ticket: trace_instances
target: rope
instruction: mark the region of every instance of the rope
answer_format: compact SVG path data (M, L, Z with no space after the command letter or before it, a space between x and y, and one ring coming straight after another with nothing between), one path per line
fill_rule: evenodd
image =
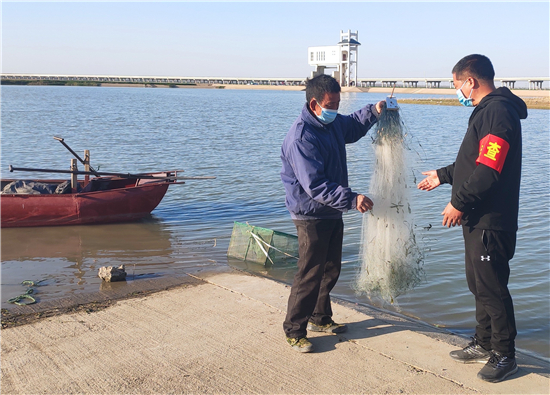
M32 296L30 295L34 293L34 288L31 287L36 286L42 282L47 280L43 279L45 280L34 281L30 280L25 280L20 284L29 286L29 287L25 293L16 297L12 298L8 300L8 303L10 303L22 306L36 303L36 299ZM24 299L30 300L30 302L23 303L19 303Z
M271 259L268 255L267 251L262 247L261 243L287 256L298 260L299 258L289 254L273 246L266 242L256 235L250 231L249 232L254 238L264 253L273 264L273 262Z
M35 281L29 280L25 280L20 284L25 285L27 285L31 287L34 286L36 286L42 282L46 281L44 278L43 280Z
M272 260L269 256L267 251L265 249L260 242L267 244L256 235L254 233L250 232L250 233L256 241L258 244L263 253L264 253L271 263L274 264Z
M12 298L8 300L8 303L10 303L22 306L23 305L27 305L31 304L36 303L36 300L30 295L34 292L34 288L29 288L25 293L16 297ZM27 303L20 303L21 299L22 301L24 299L28 299L31 301Z

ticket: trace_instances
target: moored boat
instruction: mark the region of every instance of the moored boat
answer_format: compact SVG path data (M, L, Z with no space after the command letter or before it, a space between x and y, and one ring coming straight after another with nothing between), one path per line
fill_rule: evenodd
M1 228L16 227L67 225L98 224L134 221L147 216L156 208L165 195L170 184L177 183L171 172L155 173L158 179L131 177L126 178L116 177L99 177L93 178L88 181L78 181L78 192L37 194L4 193L0 196L1 216ZM62 180L32 180L49 186L54 189L66 181ZM0 180L2 190L15 180ZM148 174L143 176L151 176L152 172ZM168 178L159 178L163 175Z
M54 137L71 152L76 159L71 160L70 170L26 168L9 167L10 172L16 171L71 174L71 180L20 180L6 179L0 180L0 214L1 228L118 223L138 220L150 214L159 204L168 190L169 185L185 183L181 180L213 179L216 177L183 177L178 175L179 170L137 174L123 173L99 172L90 165L90 152L86 150L83 159L69 147L62 137ZM85 166L85 171L78 171L77 160ZM78 175L85 175L85 180L78 180Z

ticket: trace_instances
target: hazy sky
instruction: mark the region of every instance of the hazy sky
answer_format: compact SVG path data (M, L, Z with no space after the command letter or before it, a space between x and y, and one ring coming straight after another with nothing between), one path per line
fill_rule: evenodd
M307 77L313 69L307 63L307 46L337 45L340 30L359 30L358 78L397 77L448 77L453 66L463 56L474 53L486 54L493 62L498 77L549 77L549 2L421 2L360 2L344 3L322 2L200 2L87 2L10 2L2 1L2 72L7 73L191 76L280 77Z

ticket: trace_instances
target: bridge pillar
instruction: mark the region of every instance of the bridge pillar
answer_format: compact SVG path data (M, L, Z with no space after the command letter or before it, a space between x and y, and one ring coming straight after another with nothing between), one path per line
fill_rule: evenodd
M440 88L441 81L431 81L425 80L427 89L428 88Z

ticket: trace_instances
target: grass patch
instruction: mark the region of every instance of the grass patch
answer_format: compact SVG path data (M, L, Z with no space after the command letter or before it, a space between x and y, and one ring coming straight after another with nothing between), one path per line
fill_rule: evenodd
M459 106L461 105L456 98L449 98L417 99L411 98L413 99L398 99L399 104L411 104L434 105L455 106ZM541 97L539 98L522 98L527 105L527 109L543 109L550 110L550 97Z

